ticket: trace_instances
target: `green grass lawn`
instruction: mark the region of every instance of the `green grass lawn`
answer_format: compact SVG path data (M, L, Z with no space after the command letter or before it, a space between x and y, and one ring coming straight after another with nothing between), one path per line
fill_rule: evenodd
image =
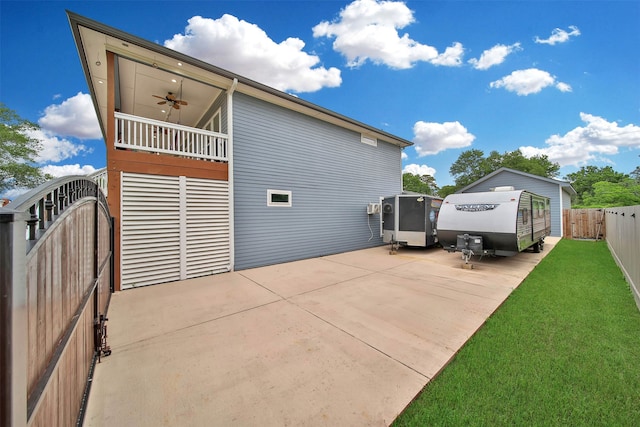
M605 242L593 242L562 240L555 247L458 353L455 358L421 393L395 421L393 426L474 425L488 426L503 425L546 426L551 425L581 426L590 425L615 426L640 426L640 314L627 284L609 252Z

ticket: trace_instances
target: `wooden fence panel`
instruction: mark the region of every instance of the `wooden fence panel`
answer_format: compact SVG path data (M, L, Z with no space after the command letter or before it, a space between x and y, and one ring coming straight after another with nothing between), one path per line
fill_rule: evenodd
M563 212L563 237L569 239L590 239L597 240L606 238L606 232L605 209L565 209Z

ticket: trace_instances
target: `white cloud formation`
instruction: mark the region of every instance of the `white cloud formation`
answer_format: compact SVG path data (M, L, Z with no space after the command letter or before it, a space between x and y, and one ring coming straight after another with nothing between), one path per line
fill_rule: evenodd
M443 53L438 55L437 57L430 61L432 64L442 66L460 66L462 63L462 58L464 54L464 49L462 44L456 41L452 46L448 47Z
M435 176L437 170L433 168L426 165L410 164L403 167L402 173L409 173L420 176L426 175Z
M401 155L401 159L404 160L408 159L408 156L405 151L402 151Z
M418 61L432 62L437 65L455 66L460 65L463 52L462 45L457 43L445 50L443 54L439 55L437 49L431 46L412 40L407 33L400 35L397 31L414 22L413 12L408 8L404 2L373 0L355 0L340 11L339 18L332 22L322 21L313 28L314 37L334 37L333 48L345 56L350 67L357 67L369 60L376 64L383 64L395 69L405 69L410 68Z
M620 128L617 123L608 121L601 117L585 113L580 113L580 118L587 126L577 127L562 136L556 134L548 138L545 142L547 146L543 148L529 146L519 147L525 157L537 155L547 155L550 160L564 166L571 165L580 166L591 160L597 159L601 156L613 155L617 154L620 148L629 148L636 149L640 148L640 126L630 124Z
M495 65L498 65L504 62L507 56L512 53L517 51L522 50L520 43L515 43L511 45L498 44L487 50L483 51L479 59L474 58L467 61L476 69L481 70L485 70Z
M571 91L571 86L562 82L557 82L556 78L547 72L534 68L523 70L517 70L499 80L490 83L490 88L503 88L520 96L524 96L539 92L543 89L552 85L563 92Z
M419 157L436 154L447 149L468 147L476 137L467 131L467 129L458 122L450 122L438 123L419 121L415 123L413 128L414 136L413 140L415 149Z
M289 38L279 43L272 41L264 30L255 25L225 13L219 20L195 16L189 19L184 34L175 34L172 39L164 41L165 46L283 91L306 92L313 92L326 87L337 87L342 83L340 70L334 67L328 69L318 65L320 61L318 56L309 54L303 51L305 43L297 38Z
M42 148L34 159L36 163L42 164L50 162L59 162L68 158L90 151L87 147L81 144L77 144L72 142L67 139L62 139L50 133L50 132L41 129L27 132L29 136L40 141Z
M102 135L97 116L90 95L79 92L78 94L65 100L59 104L54 104L45 108L44 115L37 121L41 128L50 134L54 134L62 136L74 137L80 139L101 139Z
M62 165L58 166L54 165L48 165L41 168L42 172L45 174L51 175L55 178L72 175L88 175L93 173L97 170L93 166L89 165L79 166L81 165L77 164Z
M581 33L576 26L569 26L570 32L564 30L559 28L555 28L552 32L550 37L546 39L542 39L537 36L534 39L535 43L553 45L557 43L563 43L568 41L571 36L579 36Z

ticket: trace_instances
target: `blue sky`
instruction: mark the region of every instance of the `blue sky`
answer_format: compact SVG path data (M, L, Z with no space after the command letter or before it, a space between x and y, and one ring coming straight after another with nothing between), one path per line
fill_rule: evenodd
M414 142L403 154L404 171L433 174L439 187L454 183L448 168L467 149L505 152L521 148L525 155L545 154L562 166L560 178L584 165L609 166L627 174L640 164L640 1L632 1L272 1L17 1L0 1L0 100L21 116L40 124L44 149L38 160L45 171L56 176L74 173L87 173L105 166L105 151L65 12L69 10L140 37L182 51Z

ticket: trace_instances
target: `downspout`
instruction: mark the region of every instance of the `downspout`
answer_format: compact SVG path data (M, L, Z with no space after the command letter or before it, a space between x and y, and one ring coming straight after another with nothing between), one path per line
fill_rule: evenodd
M563 192L562 187L558 184L559 194L559 230L559 237L563 238L564 234L564 228L563 213L564 209L563 196ZM551 199L550 202L551 204ZM553 220L552 223L553 225Z
M228 144L227 148L228 164L228 183L229 215L229 271L234 271L235 257L235 233L234 202L234 175L233 136L233 95L237 87L238 81L235 77L227 93L227 124Z

